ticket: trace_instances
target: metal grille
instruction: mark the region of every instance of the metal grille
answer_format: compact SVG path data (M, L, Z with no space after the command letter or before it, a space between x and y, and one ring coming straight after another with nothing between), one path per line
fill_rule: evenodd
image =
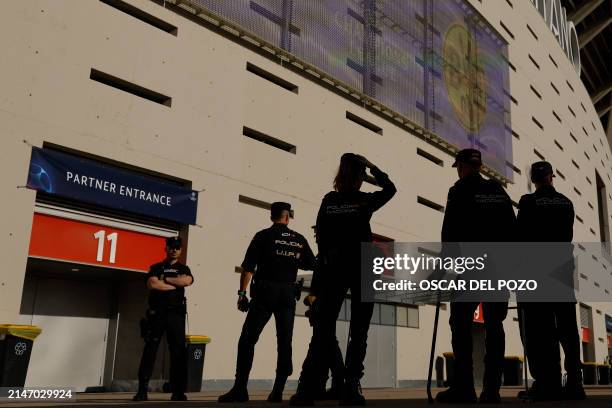
M418 126L436 135L455 148L473 147L482 151L485 163L503 177L511 181L514 173L505 163L512 163L512 142L510 122L509 72L506 43L464 0L435 1L431 0L244 0L229 1L207 0L188 0L193 4L208 11L283 50L403 116Z

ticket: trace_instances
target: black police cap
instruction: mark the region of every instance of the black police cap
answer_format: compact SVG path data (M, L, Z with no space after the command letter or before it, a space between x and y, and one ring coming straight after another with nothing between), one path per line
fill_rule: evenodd
M176 236L172 237L170 237L166 238L166 246L169 247L179 248L182 247L182 240L180 237Z
M451 167L457 167L458 163L463 163L477 165L482 165L482 161L481 152L475 149L468 148L462 150L458 152L456 156L455 161Z
M540 161L532 164L530 173L532 182L536 182L542 180L549 175L553 175L554 178L552 165L546 161Z

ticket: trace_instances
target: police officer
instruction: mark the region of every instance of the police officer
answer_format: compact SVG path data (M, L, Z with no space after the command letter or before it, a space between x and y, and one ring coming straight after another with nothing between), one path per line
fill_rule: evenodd
M573 259L571 243L566 249L562 244L557 244L549 250L544 246L539 250L544 257L567 257L570 267L564 280L569 292L568 301L543 303L525 302L519 303L521 324L531 374L535 381L529 392L530 397L537 400L555 400L561 396L567 399L586 399L582 383L580 356L580 343L576 315L576 304L573 289ZM550 163L543 161L531 164L531 179L536 189L534 193L523 195L519 203L518 222L518 239L525 242L540 242L572 243L573 235L574 211L572 202L553 187L553 169ZM565 388L561 389L561 372L559 342L563 346L565 357L565 369L567 373L567 380Z
M336 336L336 321L349 288L351 292L351 306L350 337L345 359L345 381L340 402L344 405L364 405L366 399L361 395L360 379L363 374L367 343L367 335L374 306L373 302L361 302L361 243L373 242L370 221L373 214L390 200L396 192L396 188L387 175L362 156L351 153L346 153L341 157L339 169L334 181L334 190L325 195L322 201L317 218L316 227L320 261L320 267L313 275L314 294L317 298L319 314L314 323L313 334L306 359L303 364L296 394L290 400L290 405L312 405L319 387L320 378L325 377L330 364L338 350ZM361 186L366 177L366 169L369 169L381 190L370 193L360 191Z
M253 360L255 346L262 331L272 315L275 317L278 355L275 382L272 390L268 397L269 402L281 402L286 379L292 374L292 338L297 294L295 283L298 269L314 270L316 261L307 241L302 235L288 228L291 208L290 204L282 202L274 202L271 207L272 226L257 233L252 240L248 248L243 262L238 293L238 309L243 312L248 311L239 340L235 379L234 386L225 394L219 397L218 402L245 402L249 400L247 384ZM247 298L246 289L252 277L251 294L251 302Z
M147 401L148 384L152 374L158 348L162 335L166 333L170 356L170 380L172 392L171 401L184 401L188 399L185 394L186 386L186 370L185 318L186 310L185 287L192 285L193 277L189 267L179 261L182 250L182 241L180 237L171 237L166 240L166 259L151 266L147 275L147 287L150 291L149 296L149 307L146 313L146 318L141 323L141 329L145 344L138 373L139 384L137 393L134 397L133 401Z
M491 242L512 241L515 217L510 198L500 184L493 180L484 179L480 174L482 163L480 151L473 149L463 149L457 155L453 167L457 168L459 180L449 189L441 236L442 242ZM437 394L436 400L445 403L476 403L473 374L472 347L472 329L473 315L479 302L451 302L450 321L452 344L455 359L453 383L450 388ZM484 323L486 332L485 357L485 368L483 388L479 401L483 403L493 403L500 402L499 392L504 359L505 341L503 322L507 314L508 302L483 302Z

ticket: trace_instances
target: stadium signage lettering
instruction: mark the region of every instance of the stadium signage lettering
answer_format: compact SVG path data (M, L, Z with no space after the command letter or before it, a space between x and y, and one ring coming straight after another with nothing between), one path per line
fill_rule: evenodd
M580 49L576 28L573 22L567 20L567 16L565 8L561 6L560 0L531 0L532 3L544 19L545 22L559 43L564 52L574 67L577 74L580 75L581 70Z

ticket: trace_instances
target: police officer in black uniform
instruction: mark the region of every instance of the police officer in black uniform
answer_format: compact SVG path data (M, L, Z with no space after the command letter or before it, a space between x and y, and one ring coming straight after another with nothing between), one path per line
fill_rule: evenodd
M339 169L334 181L334 190L324 196L318 213L316 226L320 263L320 267L313 275L314 295L317 299L319 312L313 327L313 334L299 380L297 392L290 400L290 405L312 405L320 386L320 379L325 377L330 364L337 352L336 321L349 288L351 293L351 306L350 337L345 359L345 382L340 402L344 405L364 405L365 400L361 393L360 380L363 374L367 343L367 335L373 311L373 302L361 302L361 243L373 242L370 221L372 215L392 198L397 190L387 175L362 156L347 152L341 157ZM367 167L382 190L370 193L359 191L366 176Z
M519 203L517 224L519 241L544 243L549 242L558 243L548 250L543 244L540 256L557 258L566 257L569 265L565 273L558 274L567 286L568 292L567 301L542 303L528 302L519 303L521 323L530 370L535 382L529 392L530 397L537 400L554 400L563 397L567 399L586 399L582 383L579 334L576 317L576 304L573 289L573 258L571 242L573 238L574 211L572 202L553 187L553 169L550 163L542 161L531 164L531 179L536 189L534 193L523 195ZM563 346L565 357L564 364L567 375L566 387L562 390L559 342ZM568 243L567 247L560 243Z
M149 296L149 307L146 313L146 319L141 320L141 329L145 344L138 373L139 384L137 393L134 397L133 401L147 401L148 384L152 374L158 348L162 335L166 334L170 355L170 380L172 392L171 401L184 401L188 399L185 394L187 369L186 363L185 324L186 306L185 287L192 285L193 277L189 267L179 261L182 250L182 241L180 237L172 237L166 239L166 259L151 266L147 275L147 287L150 291Z
M247 384L253 360L255 346L262 331L272 315L275 317L278 353L275 383L267 400L271 402L281 402L286 379L292 374L292 339L296 300L300 296L297 292L296 279L298 269L314 270L316 265L315 258L306 239L300 234L288 228L291 208L290 204L282 202L274 202L271 207L272 226L257 233L252 240L247 250L242 266L243 271L240 278L238 309L244 312L248 310L239 341L234 387L225 394L219 397L218 402L245 402L249 400ZM247 299L246 290L252 276L251 301Z
M449 190L443 223L441 240L448 243L471 242L495 242L512 241L515 227L515 216L510 198L500 184L493 180L484 179L480 174L482 163L480 151L473 149L464 149L458 153L453 167L457 168L459 179ZM453 383L449 389L438 393L435 400L446 403L476 403L473 374L472 347L472 329L473 315L479 302L451 302L450 321L452 344L455 359ZM479 400L483 403L493 403L500 402L499 391L503 366L505 346L505 335L502 323L507 314L508 302L483 302L484 323L486 332L485 368L483 389Z

